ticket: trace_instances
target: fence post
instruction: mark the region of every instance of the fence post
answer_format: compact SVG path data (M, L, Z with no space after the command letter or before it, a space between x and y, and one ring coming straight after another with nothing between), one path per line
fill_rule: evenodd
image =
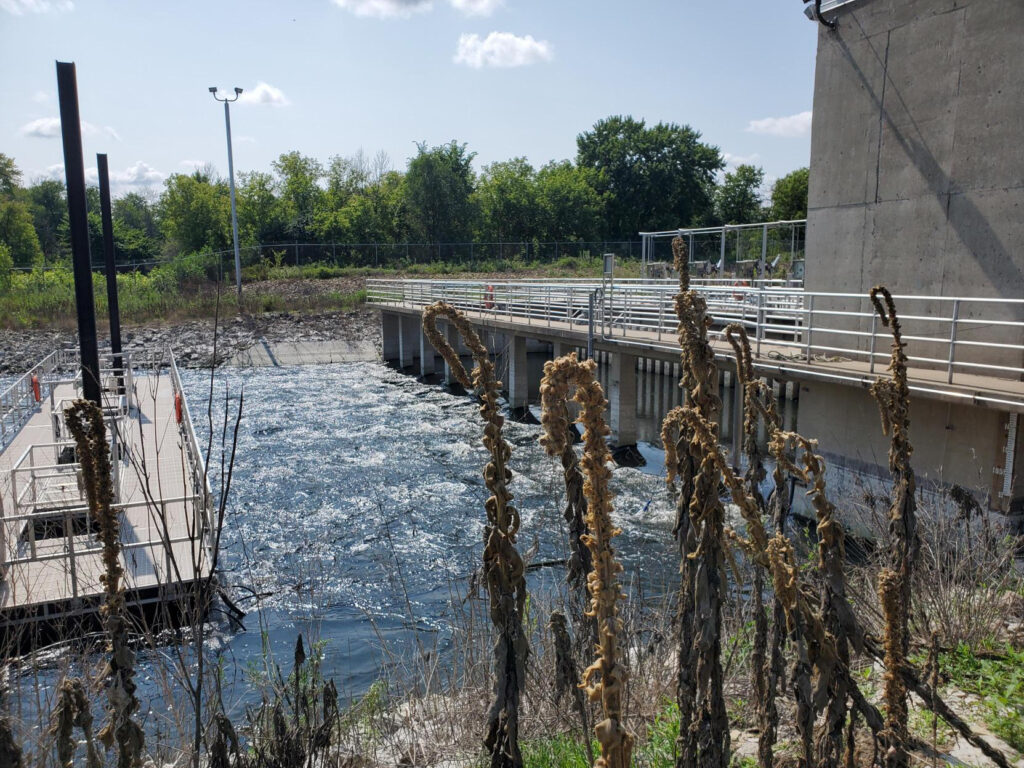
M877 314L872 309L870 334L869 357L869 373L874 373L875 369L876 330L877 318Z
M805 350L806 362L810 363L812 354L811 352L812 346L811 340L813 325L814 295L812 293L808 298L807 313L806 336L806 348Z
M955 358L955 350L960 303L960 299L954 299L951 322L950 343L948 357L948 365L947 384L953 384L953 369Z
M756 344L755 357L760 357L761 345L764 333L763 328L764 318L764 285L762 284L758 291L758 305L756 331Z

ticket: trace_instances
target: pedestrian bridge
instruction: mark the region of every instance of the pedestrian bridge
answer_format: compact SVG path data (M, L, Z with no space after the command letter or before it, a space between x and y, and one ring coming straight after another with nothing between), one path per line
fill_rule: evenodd
M525 364L515 365L527 338L551 343L553 355L574 348L608 354L618 392L609 394L613 431L620 446L635 440L629 426L635 392L627 383L639 360L679 361L674 300L679 288L676 280L606 279L468 280L374 279L367 281L368 303L381 308L385 354L410 367L418 357L422 372L433 371L435 356L419 330L419 314L430 303L443 300L464 312L478 327L504 335L509 342L508 391L511 406L526 405ZM1024 495L1019 482L1018 415L1024 411L1024 299L998 299L966 296L896 295L895 300L907 347L909 387L914 401L915 444L930 476L945 484L969 484L996 506L1007 508L1011 499ZM878 429L877 411L866 390L887 369L892 336L878 318L867 294L807 291L789 281L701 279L690 286L705 298L713 323L710 334L718 362L727 370L736 366L732 349L724 337L724 326L735 321L747 327L756 374L776 382L792 383L800 398L799 421L801 432L821 438L823 452L841 465L884 472L886 447Z

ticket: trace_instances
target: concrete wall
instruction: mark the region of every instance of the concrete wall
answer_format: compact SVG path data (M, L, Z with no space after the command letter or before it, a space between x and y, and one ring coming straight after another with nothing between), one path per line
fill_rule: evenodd
M1010 498L1000 496L1004 478L992 470L1005 467L1007 414L990 409L912 397L910 438L914 448L912 463L921 489L936 491L939 495L954 483L969 489L983 504L988 497L993 508L1009 509ZM831 469L850 470L842 476L848 487L833 489L840 492L835 498L856 502L867 492L886 489L889 485L888 457L889 439L882 434L877 404L867 390L823 382L802 382L797 420L800 434L819 440L819 447ZM838 474L829 477L839 481Z
M895 293L1024 298L1024 145L1019 134L1024 121L1024 8L1022 0L860 0L836 10L836 31L819 26L814 99L808 221L806 287L813 291L865 292L880 282ZM975 347L957 350L962 359L1023 366L1023 354ZM962 308L961 316L1024 321L1024 306L988 305ZM985 330L985 339L1024 344L1022 329ZM941 349L921 344L917 353L930 356ZM971 328L965 327L959 338L970 338Z

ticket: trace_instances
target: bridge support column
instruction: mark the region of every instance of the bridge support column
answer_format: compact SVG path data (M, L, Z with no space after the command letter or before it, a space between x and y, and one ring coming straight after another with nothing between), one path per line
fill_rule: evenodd
M561 340L556 340L552 342L552 360L557 359L569 353L571 349L570 345L566 342Z
M457 330L454 324L450 322L445 322L444 333L449 345L458 353L460 349L460 338ZM453 374L451 367L445 359L443 369L443 377L445 386L450 387L455 384L458 383Z
M617 352L611 355L609 377L609 405L612 432L617 446L635 445L637 438L637 381L636 368L637 356L623 352Z
M400 320L401 316L396 314L381 311L382 356L385 362L393 362L399 359Z
M419 335L420 376L424 377L435 374L435 349L421 329Z
M399 366L404 369L413 365L414 357L418 350L418 336L421 332L415 318L400 315L399 320L399 354L398 358Z
M527 341L525 337L513 335L508 340L508 380L507 385L509 406L513 409L525 408L528 404Z

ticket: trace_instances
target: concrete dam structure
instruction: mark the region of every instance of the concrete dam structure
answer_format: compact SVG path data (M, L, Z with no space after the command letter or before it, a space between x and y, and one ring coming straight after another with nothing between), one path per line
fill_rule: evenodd
M1024 519L1024 184L1024 147L1016 135L1024 121L1024 4L1016 0L825 0L821 5L814 90L808 213L802 252L795 237L804 221L720 228L720 251L708 247L691 282L705 296L715 323L711 332L720 366L736 365L721 332L727 322L742 322L752 340L755 371L799 399L797 429L816 440L833 473L833 490L848 499L865 498L867 482L888 478L888 445L869 386L886 373L892 339L872 309L868 294L874 285L885 285L895 297L909 356L913 460L922 487L943 494L956 485L968 490L985 506ZM443 299L462 309L482 330L502 334L507 346L510 405L525 404L525 340L549 343L552 356L574 347L607 354L614 391L609 394L614 440L621 445L635 439L636 371L652 362L678 362L673 304L675 279L620 280L611 271L603 279L495 282L370 280L369 301L382 309L385 357L432 371L436 359L419 331L417 316L428 303ZM780 261L800 266L781 280L757 279ZM763 240L738 253L745 230L763 228ZM645 268L658 238L672 238L671 232L645 233ZM716 237L713 229L677 231L686 239ZM734 242L737 255L727 256L727 244Z

